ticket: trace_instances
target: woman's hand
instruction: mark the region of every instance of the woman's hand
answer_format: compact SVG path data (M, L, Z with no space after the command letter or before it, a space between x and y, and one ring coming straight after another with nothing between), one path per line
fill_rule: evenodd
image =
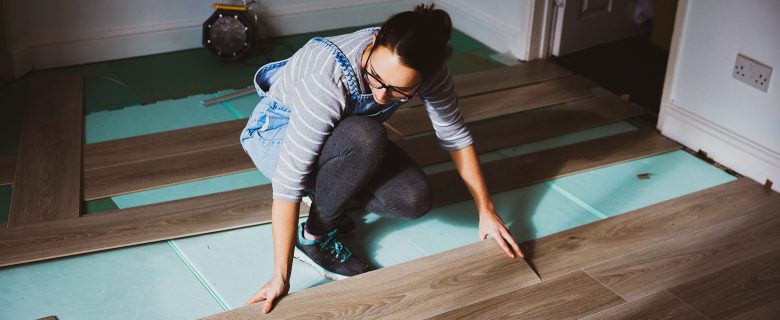
M246 302L246 305L262 301L266 301L263 310L264 313L269 313L273 306L274 301L278 298L280 298L288 293L289 289L289 282L285 281L280 276L274 276Z
M524 257L524 255L510 233L506 225L494 210L484 213L480 212L479 217L479 225L478 229L480 240L485 240L489 236L495 239L498 244L508 256L514 258L515 254L521 257Z

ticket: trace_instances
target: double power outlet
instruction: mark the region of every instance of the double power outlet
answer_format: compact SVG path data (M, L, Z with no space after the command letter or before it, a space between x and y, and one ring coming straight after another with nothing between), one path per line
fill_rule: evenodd
M733 71L733 78L745 83L762 91L767 93L772 71L772 68L755 60L738 53Z

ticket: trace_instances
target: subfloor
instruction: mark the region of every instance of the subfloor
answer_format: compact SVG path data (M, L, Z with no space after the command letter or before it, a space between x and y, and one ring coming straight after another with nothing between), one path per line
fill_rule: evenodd
M61 319L176 319L201 317L239 307L270 277L274 265L270 223L256 226L5 268L0 269L0 306L0 319L32 319L55 314ZM261 51L242 65L216 61L203 50L193 50L45 71L83 74L87 76L85 140L92 143L248 117L257 100L254 94L205 108L199 101L248 86L255 69L264 62L285 57L314 34L281 38L267 49L267 59ZM518 242L540 238L733 181L738 179L682 150L671 152L592 170L492 195L498 210ZM472 201L438 207L422 218L412 221L382 219L374 214L356 210L349 213L359 225L358 233L346 242L356 255L380 267L387 267L477 242L477 219ZM256 171L250 171L87 202L87 214L112 214L108 210L132 207L270 183ZM554 138L482 154L482 161L487 162L637 130L637 126L629 122L619 122ZM487 57L494 52L460 32L453 39L454 55L448 64L457 75L501 66ZM2 87L2 103L10 109L3 116L3 154L13 154L17 147L19 118L22 113L25 83L24 79ZM330 282L307 265L294 260L291 293ZM7 215L10 186L0 188L2 216ZM424 168L429 173L451 168L451 163ZM336 34L356 29L351 28L315 34Z

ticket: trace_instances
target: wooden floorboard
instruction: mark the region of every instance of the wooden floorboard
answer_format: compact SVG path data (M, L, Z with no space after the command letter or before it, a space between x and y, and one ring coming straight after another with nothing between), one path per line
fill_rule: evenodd
M60 220L8 229L0 232L0 267L140 244L266 223L270 222L271 214L272 191L270 185L261 186L184 199L96 214L85 215L77 219ZM301 217L309 214L306 206L302 204Z
M83 78L79 76L40 76L30 77L21 135L14 176L14 182L8 219L8 228L54 220L78 218L80 214L81 200L83 125Z
M569 274L531 286L511 291L483 301L475 302L429 318L445 320L454 319L528 319L543 320L576 319L608 309L621 304L625 301L582 271L576 271Z
M680 145L662 136L654 131L646 130L639 130L631 132L624 133L574 144L482 164L483 174L491 193L496 193L583 171L654 155L680 149ZM429 181L434 191L434 205L439 206L467 200L471 198L468 190L457 172L453 170L429 176Z
M546 61L535 61L533 62L520 64L513 66L508 66L454 76L454 82L455 90L459 98L464 98L469 96L491 92L565 77L572 75L570 71L554 63ZM404 108L415 108L422 105L421 101L415 99L404 105Z
M90 171L107 167L123 165L196 152L233 145L238 145L240 132L247 123L247 119L236 120L164 132L101 142L84 145L84 171Z
M230 222L230 216L223 213L226 209L248 213L252 209L240 209L249 200L250 207L271 206L270 184L261 188L262 192L250 189L232 191L225 196L221 194L178 200L174 202L121 210L99 215L79 218L80 222L41 225L39 229L30 229L26 231L0 232L0 266L106 249L152 241L246 226L242 219L253 219L240 215ZM678 149L679 145L653 132L639 131L580 143L486 164L484 168L485 176L494 193L515 188L579 171ZM435 174L429 178L439 205L471 199L467 192L458 192L453 186L464 185L455 172ZM122 226L113 234L103 231L110 225ZM80 241L93 235L106 238L102 240ZM61 234L71 243L63 245L65 239L60 239ZM258 224L265 220L256 218L253 223ZM57 247L51 244L57 242Z
M235 173L255 168L236 139L231 139L232 143L221 147L212 147L171 156L155 158L145 161L138 159L134 162L116 166L109 166L85 172L84 196L86 200L91 200L201 179ZM639 115L643 112L638 106L624 102L613 96L606 96L563 105L536 110L508 118L492 119L474 124L470 128L479 152L484 152L506 147L514 146L602 125ZM394 141L422 166L448 160L450 155L439 147L434 136L426 136L408 140Z
M585 268L586 272L617 293L625 299L630 301L707 275L780 248L780 196L765 199L766 205L754 204L735 215L734 219L707 227L695 232L685 233L652 246Z
M0 156L0 186L9 185L13 183L14 176L16 163L16 156Z
M522 113L512 116L474 123L469 125L470 132L475 141L474 145L479 153L486 152L533 142L555 137L612 123L641 115L644 111L638 106L623 101L615 96L603 96ZM450 159L449 153L439 147L435 134L407 140L396 141L396 143L412 157L418 165L424 166L446 161Z
M775 242L775 250L758 257L743 262L709 275L680 285L668 290L673 294L713 320L722 319L731 319L744 314L768 316L772 319L780 319L780 309L777 304L780 294L780 249L780 243ZM720 254L728 256L734 252L728 251ZM779 211L775 211L775 217Z
M543 280L555 277L660 243L665 240L696 231L737 217L739 213L747 212L766 205L768 201L776 202L780 197L777 193L769 191L750 179L742 178L737 180L629 212L594 223L581 226L520 244L523 251L540 274Z
M665 291L661 291L654 294L647 296L635 301L625 303L593 315L581 319L584 320L622 320L626 319L639 320L707 320L708 318L694 309L689 305L678 299L671 294Z
M87 171L84 174L84 200L91 200L134 192L233 173L254 169L254 164L239 144L235 144L219 148L215 148L145 161Z
M592 96L591 87L593 83L580 76L571 76L563 78L526 86L519 87L467 97L459 100L461 110L464 119L467 123L530 110L547 106L583 99ZM425 108L411 108L398 111L385 123L394 131L404 137L433 130Z
M332 318L345 319L389 318L400 319L419 319L431 316L538 283L539 279L522 259L512 259L506 256L494 241L481 241L466 246L362 274L348 279L333 282L290 294L279 301L271 313L263 316L261 303L239 308L209 317L206 319L263 319L267 318L286 319L293 318L328 319Z

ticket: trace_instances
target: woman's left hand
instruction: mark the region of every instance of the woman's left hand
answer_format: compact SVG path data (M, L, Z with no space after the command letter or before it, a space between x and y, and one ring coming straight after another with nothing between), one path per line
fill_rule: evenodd
M480 240L485 240L489 236L495 239L498 244L508 256L514 258L516 254L522 258L524 255L510 233L508 227L494 210L493 212L480 213L479 217L479 225L478 229Z

